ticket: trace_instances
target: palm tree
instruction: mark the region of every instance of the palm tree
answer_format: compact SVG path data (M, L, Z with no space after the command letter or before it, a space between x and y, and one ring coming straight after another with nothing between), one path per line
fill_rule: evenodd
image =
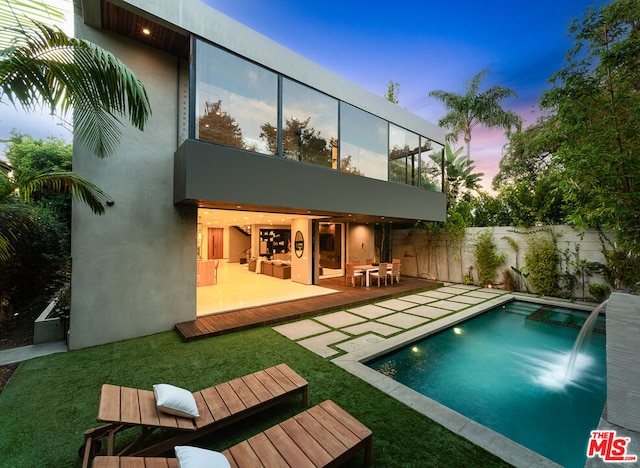
M152 112L145 87L125 65L113 55L92 43L70 37L59 28L46 23L61 21L64 15L58 10L36 0L0 0L0 104L20 105L29 112L42 106L49 107L52 113L59 109L63 114L74 108L74 136L99 157L106 157L115 150L120 140L120 117L126 117L132 125L142 130ZM33 192L43 188L69 194L88 205L94 213L102 214L110 197L91 182L72 172L46 171L23 177L13 177L8 166L3 164L0 168L0 260L6 260L12 250L12 244L19 241L21 232L29 227L31 216L28 206L22 203L28 200Z
M44 189L52 190L57 193L69 194L75 199L83 202L96 214L104 213L106 204L110 202L110 196L87 180L72 172L67 172L48 170L31 175L19 177L13 176L8 165L2 164L0 168L0 261L7 261L13 248L13 243L18 242L22 233L29 228L32 220L32 209L27 203L33 194Z
M461 154L463 149L462 147L454 152L448 142L445 146L444 169L444 185L443 190L447 198L447 207L456 201L465 190L469 191L476 190L480 187L480 180L484 175L484 173L475 172L475 166L472 160L466 155ZM431 159L440 167L441 162L439 155L430 154Z
M70 37L57 27L48 25L44 22L45 18L60 19L62 14L44 3L33 0L18 1L12 0L0 0L0 103L5 100L14 105L21 104L28 112L43 106L48 106L53 114L58 108L64 115L73 107L74 115L74 135L99 157L109 156L116 148L121 138L119 117L127 117L131 124L142 130L152 112L145 87L123 63L110 53L90 42Z
M495 86L479 94L478 87L490 70L485 69L474 76L471 80L466 82L466 90L464 95L440 90L431 91L428 95L441 101L449 112L437 123L441 126L448 129L447 141L454 142L463 136L467 149L467 157L470 157L471 134L474 127L479 124L489 128L503 128L508 134L512 127L521 128L522 118L513 112L503 110L500 104L501 101L510 97L518 97L513 90L499 86Z

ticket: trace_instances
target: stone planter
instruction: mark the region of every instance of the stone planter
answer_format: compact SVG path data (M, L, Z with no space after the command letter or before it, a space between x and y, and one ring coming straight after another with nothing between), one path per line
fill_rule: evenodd
M53 310L58 300L54 298L36 320L34 324L34 336L33 340L34 344L56 341L60 341L64 340L64 326L60 317L49 317Z
M640 431L640 375L640 311L640 296L619 292L614 292L610 296L606 312L606 336L607 390L607 418L609 422L633 431Z

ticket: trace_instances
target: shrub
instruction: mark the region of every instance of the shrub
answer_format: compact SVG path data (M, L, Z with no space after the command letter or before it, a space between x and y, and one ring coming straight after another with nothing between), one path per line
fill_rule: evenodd
M525 255L525 261L526 267L529 273L529 281L539 295L557 295L559 288L559 269L558 271L560 257L553 238L549 237L531 237L528 242L528 249Z
M589 292L594 298L598 302L603 302L610 294L611 290L608 286L601 284L591 284L587 287Z
M496 273L498 267L505 262L507 255L503 253L499 255L496 252L496 245L494 241L493 231L485 230L487 231L481 231L478 235L477 241L474 246L474 252L479 281L482 286L488 285L493 283Z
M617 288L631 287L640 280L640 255L638 255L618 249L613 250L603 250L606 260L606 264L603 269L604 276L607 282Z
M502 288L508 291L518 291L518 280L515 274L512 270L508 269L504 269L502 273Z
M25 218L24 222L29 226L21 235L10 258L0 264L0 296L4 306L11 306L14 310L19 311L28 306L32 300L50 287L57 288L56 282L64 277L69 258L66 227L46 210L34 210L32 218Z

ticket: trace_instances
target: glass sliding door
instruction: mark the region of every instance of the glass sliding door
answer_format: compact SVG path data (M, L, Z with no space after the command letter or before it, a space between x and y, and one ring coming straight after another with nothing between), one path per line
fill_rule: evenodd
M320 277L327 277L342 276L344 273L344 229L342 224L326 223L320 223L318 240L319 244L319 255Z

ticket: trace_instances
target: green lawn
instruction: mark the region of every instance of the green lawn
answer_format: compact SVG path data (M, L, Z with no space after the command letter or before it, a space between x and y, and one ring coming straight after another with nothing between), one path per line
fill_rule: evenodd
M194 391L271 366L284 362L309 381L310 405L330 398L373 430L374 467L477 466L510 466L504 462L334 365L268 328L260 328L184 344L174 331L31 360L22 364L0 396L0 467L75 467L81 465L77 454L85 430L100 425L95 421L101 384L106 383L151 389L154 383L171 383ZM300 411L299 399L295 399L198 441L198 445L216 450L222 450ZM348 466L359 466L363 460L360 455Z

